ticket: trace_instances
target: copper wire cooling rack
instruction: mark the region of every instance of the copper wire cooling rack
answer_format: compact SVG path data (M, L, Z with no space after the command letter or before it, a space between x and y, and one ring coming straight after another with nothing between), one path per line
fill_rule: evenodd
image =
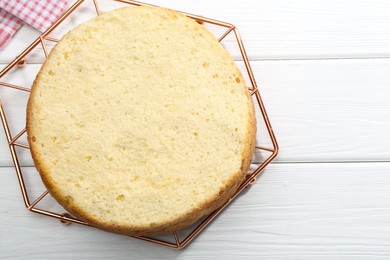
M233 34L242 57L249 80L249 87L250 93L254 101L254 105L258 107L261 116L257 116L258 125L262 124L265 131L269 138L270 142L264 146L257 141L256 150L266 152L269 156L265 156L260 164L251 165L257 167L252 171L248 172L247 177L241 185L234 196L221 207L190 228L184 237L180 239L179 232L173 232L171 239L164 239L152 237L135 236L134 238L173 248L181 249L187 245L226 207L248 186L255 182L256 178L267 165L276 157L278 150L278 146L262 100L240 35L236 27L231 24L200 16L182 12L184 14L202 24L211 24L225 30L223 34L217 38L219 42L223 41L229 34ZM47 216L59 219L63 223L76 223L89 226L88 224L65 213L52 212L36 206L50 192L46 191L32 201L29 196L27 186L24 180L24 174L21 167L15 147L21 147L29 150L29 146L17 140L26 132L26 128L14 135L11 133L4 109L0 99L0 115L15 168L24 203L28 210ZM52 31L59 25L85 1L78 0L48 29L43 33L28 47L0 72L0 80L12 69L18 69L26 63L26 55L40 44L46 58L48 55L48 49L44 41L58 42L58 39L49 36ZM29 88L24 87L0 81L0 86L15 89L19 91L30 92ZM153 6L141 2L126 0L117 0L115 1L134 6ZM93 7L98 15L102 14L97 0L93 0Z

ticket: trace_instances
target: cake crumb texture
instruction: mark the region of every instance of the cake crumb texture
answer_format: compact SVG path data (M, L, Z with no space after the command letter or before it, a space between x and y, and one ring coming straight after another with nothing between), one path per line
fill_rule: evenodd
M128 235L145 235L172 231L189 225L220 206L231 197L246 174L254 148L256 128L252 101L241 73L230 56L207 29L181 14L162 8L140 7L125 7L101 15L77 27L64 36L52 51L40 71L33 85L27 111L27 124L28 138L34 161L44 183L54 198L70 212L91 225L105 230Z

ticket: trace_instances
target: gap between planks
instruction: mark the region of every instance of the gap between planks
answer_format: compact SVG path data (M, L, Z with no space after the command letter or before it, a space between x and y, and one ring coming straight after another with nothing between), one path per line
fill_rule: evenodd
M319 164L317 165L324 164L340 164L338 165L345 164L390 164L390 160L364 160L360 161L319 161L315 162L311 161L295 161L291 162L287 161L279 162L275 161L271 162L270 163L269 165L289 165L287 164L296 165L300 165L300 164L304 165ZM14 166L12 165L0 165L0 169L3 168L14 168ZM34 165L21 165L22 168L28 168L35 167ZM255 163L253 164L257 164L259 163Z
M371 57L316 57L310 58L312 57L297 58L299 57L293 58L249 58L250 63L251 62L262 61L326 61L331 60L329 61L335 60L333 61L344 60L385 60L390 59L390 56L373 56ZM34 62L29 62L26 64L33 65L41 65L44 63ZM8 65L9 63L0 62L0 65ZM241 59L235 59L233 60L239 62L244 61Z

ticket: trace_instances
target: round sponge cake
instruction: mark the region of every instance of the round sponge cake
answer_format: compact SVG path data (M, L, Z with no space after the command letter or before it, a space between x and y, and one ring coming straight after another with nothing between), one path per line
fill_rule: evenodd
M256 125L252 101L241 73L228 53L205 27L177 12L161 8L147 7L125 7L101 15L71 30L57 44L42 67L33 85L27 109L27 127L28 139L35 164L45 185L51 194L65 209L90 225L112 232L129 235L146 235L177 230L187 226L219 207L233 195L245 177L255 145Z

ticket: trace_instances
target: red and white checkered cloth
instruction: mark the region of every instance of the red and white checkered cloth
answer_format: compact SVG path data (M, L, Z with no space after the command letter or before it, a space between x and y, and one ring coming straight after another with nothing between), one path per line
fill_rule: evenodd
M5 46L5 44L19 28L24 23L29 25L42 32L49 28L59 17L67 5L70 0L0 0L0 48Z

